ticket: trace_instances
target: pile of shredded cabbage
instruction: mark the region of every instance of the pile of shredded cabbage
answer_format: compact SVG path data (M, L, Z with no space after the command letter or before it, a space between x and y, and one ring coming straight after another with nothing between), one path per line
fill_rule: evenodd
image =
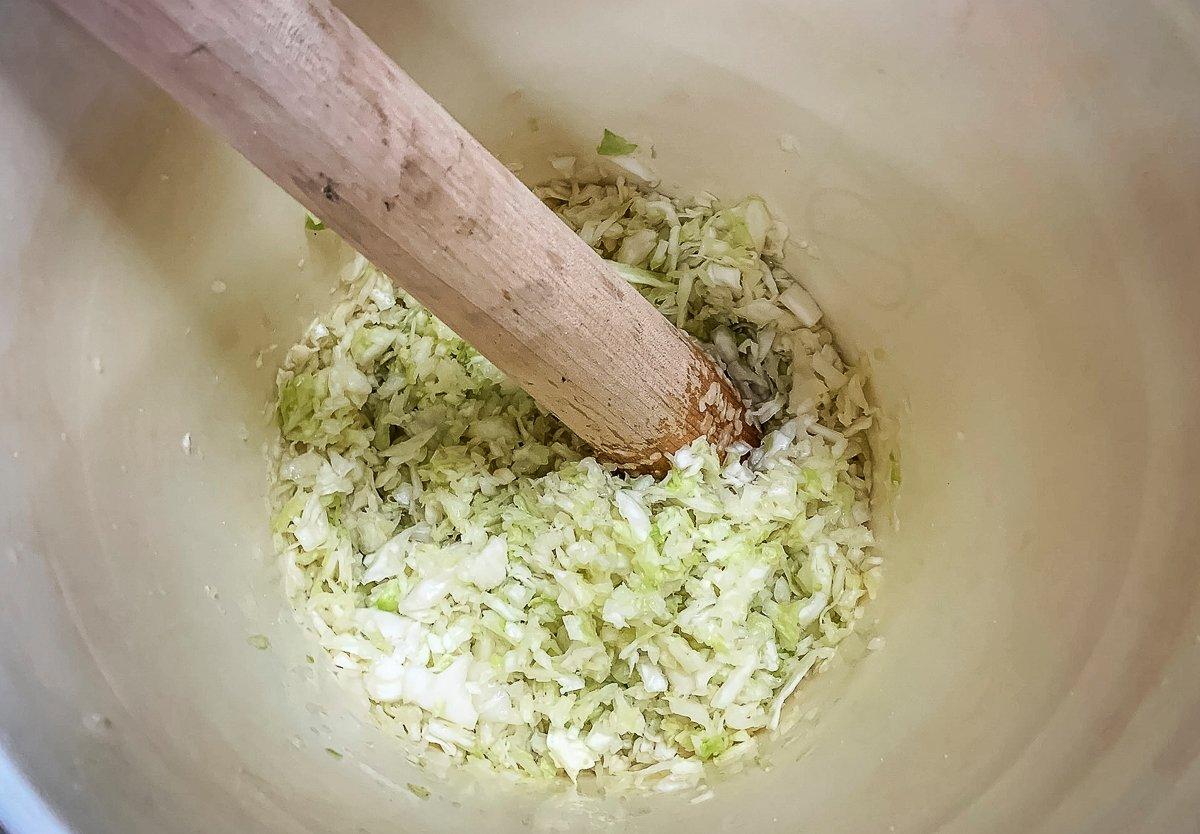
M541 198L667 316L700 340L724 366L766 431L761 449L719 452L700 439L676 454L664 478L624 476L590 458L584 445L484 358L360 257L343 272L348 294L291 349L278 376L278 417L282 435L272 522L294 604L315 630L341 676L365 689L374 711L421 755L541 778L594 774L602 789L683 790L702 784L707 770L730 769L756 759L762 731L778 727L782 707L805 677L827 665L875 592L880 570L867 520L871 478L865 432L873 420L861 373L841 358L811 296L779 265L786 232L759 198L725 206L709 195L681 201L626 182L575 176L572 159L554 161L569 178L535 189Z

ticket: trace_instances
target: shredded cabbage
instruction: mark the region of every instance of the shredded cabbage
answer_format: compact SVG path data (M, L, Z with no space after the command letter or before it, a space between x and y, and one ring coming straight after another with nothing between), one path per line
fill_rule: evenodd
M310 212L306 211L304 224L307 231L322 231L326 229L325 224L320 219Z
M760 732L776 729L784 702L807 675L826 666L874 596L880 571L868 522L871 476L865 432L873 419L862 372L843 361L812 297L779 265L787 232L758 197L727 206L708 195L685 201L625 183L571 178L536 188L537 194L662 312L698 339L724 367L766 432L760 449L722 452L700 438L674 455L666 477L626 477L592 458L583 443L472 348L359 256L343 273L348 293L289 352L278 375L278 420L282 439L273 493L275 542L284 558L290 595L344 679L365 690L378 717L421 751L540 779L592 774L604 789L684 790L697 787L711 769L734 768L757 757Z
M630 142L623 137L605 128L601 141L597 147L596 151L599 155L608 156L619 156L631 154L637 149L638 145Z

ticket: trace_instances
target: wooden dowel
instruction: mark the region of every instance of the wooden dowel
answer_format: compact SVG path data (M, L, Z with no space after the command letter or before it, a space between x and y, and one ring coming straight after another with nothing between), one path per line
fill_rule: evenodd
M712 360L621 279L558 218L338 10L322 0L55 0L57 5L223 135L241 153L413 295L588 442L599 456L636 471L663 471L665 456L702 434L724 448L736 440L757 443L759 431L747 421L739 395Z

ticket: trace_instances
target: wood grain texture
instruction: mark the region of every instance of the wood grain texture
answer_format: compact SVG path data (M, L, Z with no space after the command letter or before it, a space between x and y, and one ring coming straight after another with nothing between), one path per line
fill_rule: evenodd
M669 454L702 434L723 447L739 439L756 444L759 431L747 422L741 399L715 363L604 264L602 260L336 8L322 0L55 0L64 11L216 129L240 152L483 353L593 447L597 455L637 471L661 471Z

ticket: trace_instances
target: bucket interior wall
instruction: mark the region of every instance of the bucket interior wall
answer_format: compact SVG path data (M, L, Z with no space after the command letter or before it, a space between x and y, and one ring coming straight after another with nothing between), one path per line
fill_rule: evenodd
M343 8L502 160L526 163L531 177L551 152L588 152L604 127L653 142L665 190L763 195L793 231L788 264L802 275L847 349L871 356L879 398L900 421L904 479L896 530L883 531L886 584L867 621L887 642L878 653L848 641L843 664L801 689L800 703L819 712L773 752L770 769L729 779L702 805L669 798L590 802L483 791L416 770L332 678L287 608L265 523L267 405L277 360L329 298L337 246L304 233L298 206L180 108L53 11L32 0L0 5L0 359L0 820L15 834L65 829L84 832L425 832L554 830L838 832L1194 832L1200 797L1200 650L1197 446L1200 297L1200 20L1184 2L814 2L347 2Z

